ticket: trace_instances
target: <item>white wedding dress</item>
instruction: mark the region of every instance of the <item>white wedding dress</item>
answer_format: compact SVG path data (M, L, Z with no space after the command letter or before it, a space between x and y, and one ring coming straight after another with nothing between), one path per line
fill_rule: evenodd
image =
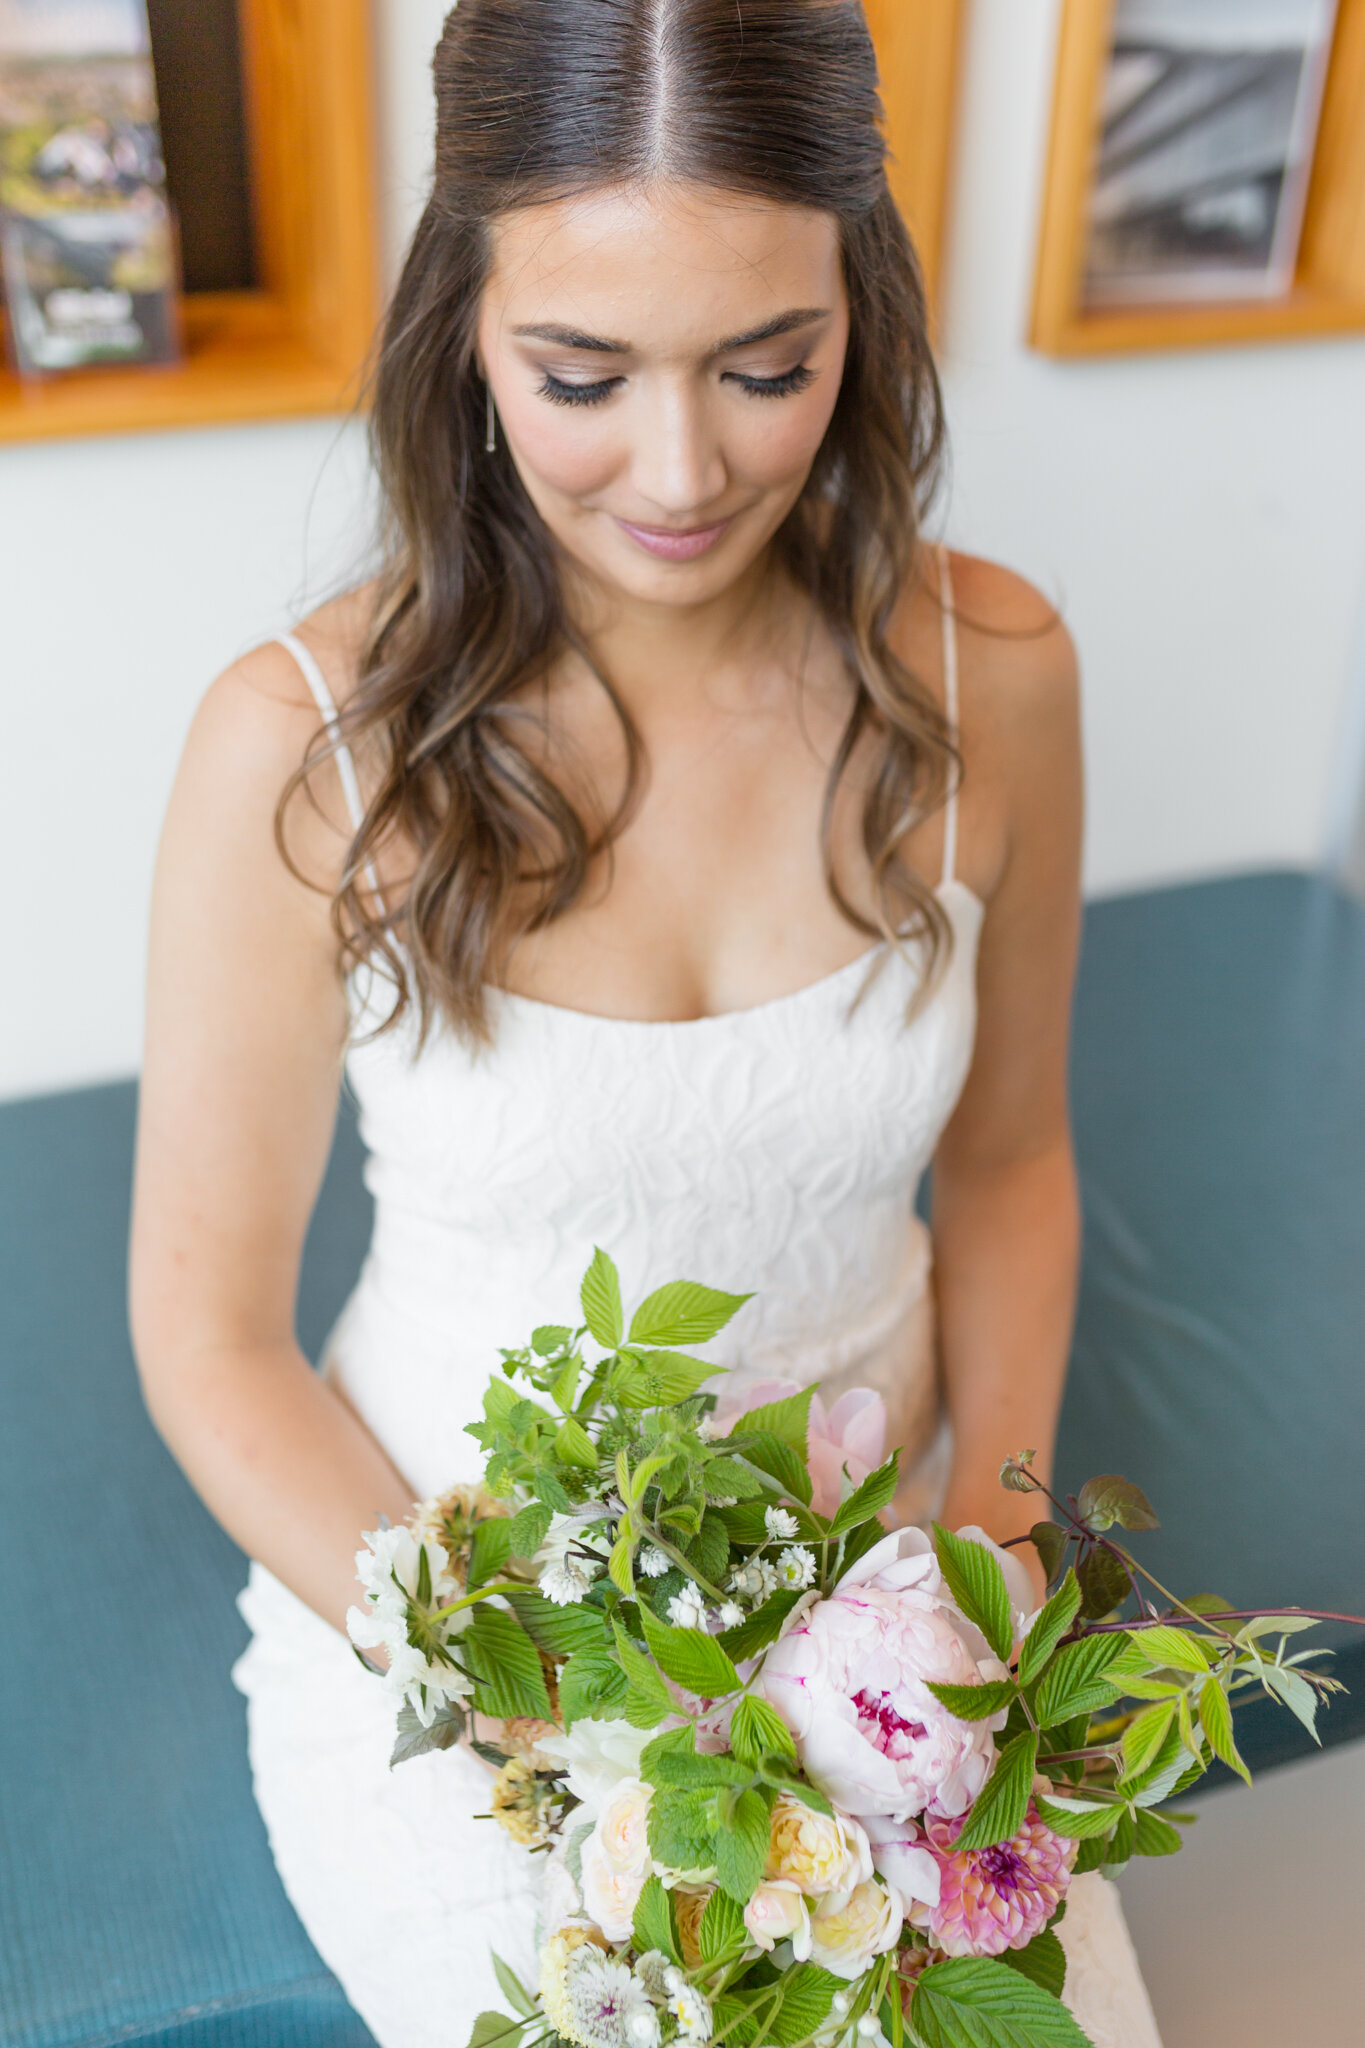
M944 1464L932 1324L929 1235L913 1213L916 1188L968 1074L975 1033L975 960L984 908L956 873L956 805L949 810L940 898L955 937L948 972L926 1006L906 1024L915 964L886 948L793 994L741 1012L679 1024L620 1021L497 992L493 1049L476 1055L440 1028L417 1057L405 1031L351 1049L348 1071L361 1111L377 1220L364 1271L328 1345L324 1366L421 1497L478 1473L478 1449L465 1433L502 1346L525 1342L536 1323L576 1321L577 1284L596 1243L618 1260L628 1298L677 1277L754 1295L712 1350L738 1376L879 1387L929 1507ZM476 2013L504 2005L489 1962L492 1948L534 1982L534 1862L486 1818L488 1775L465 1753L430 1755L389 1771L393 1706L339 1635L257 1565L240 1602L254 1638L233 1673L247 1700L255 1790L283 1883L311 1937L383 2048L464 2048ZM1070 1958L1068 1999L1097 2048L1160 2048L1114 1886L1093 1874L1075 1882L1062 1934ZM307 649L288 639L327 720L335 716L325 683ZM353 989L357 1037L382 1013L382 996ZM945 626L949 716L956 715L956 644ZM339 761L353 811L359 801L348 756Z

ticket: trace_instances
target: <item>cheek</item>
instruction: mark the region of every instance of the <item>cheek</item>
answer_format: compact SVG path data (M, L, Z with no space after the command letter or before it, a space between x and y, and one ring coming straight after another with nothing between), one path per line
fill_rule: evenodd
M808 472L822 443L833 412L833 401L816 392L784 400L751 398L744 401L746 413L741 415L727 439L733 468L749 482L766 487L779 487Z
M591 494L609 482L619 467L615 433L600 411L590 407L555 406L532 394L516 395L501 412L504 430L516 453L518 467L534 499L539 490L577 499Z

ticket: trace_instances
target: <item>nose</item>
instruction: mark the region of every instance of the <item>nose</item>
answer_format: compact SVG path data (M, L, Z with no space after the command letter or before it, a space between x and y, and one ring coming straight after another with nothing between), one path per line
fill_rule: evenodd
M665 522L677 522L716 503L726 491L728 474L719 432L705 393L687 378L661 380L651 405L641 409L632 463L632 482L641 499L657 510Z

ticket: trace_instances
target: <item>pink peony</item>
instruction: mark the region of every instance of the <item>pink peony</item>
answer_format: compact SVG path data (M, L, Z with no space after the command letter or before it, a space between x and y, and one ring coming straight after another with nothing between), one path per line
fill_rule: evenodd
M966 1813L988 1776L995 1758L994 1731L1003 1725L1004 1714L969 1723L950 1715L928 1690L928 1682L969 1685L1008 1675L977 1631L952 1604L928 1538L914 1527L886 1537L850 1570L829 1598L814 1602L767 1654L759 1687L790 1728L808 1776L842 1812L858 1817L885 1816L902 1822L928 1810L944 1818Z
M812 1398L807 1441L807 1460L813 1487L812 1507L817 1514L832 1518L842 1499L844 1467L855 1487L884 1461L887 1417L884 1399L871 1388L858 1387L846 1390L828 1410L818 1392ZM771 1379L754 1382L721 1396L712 1423L719 1434L730 1434L752 1409L785 1399L804 1391L794 1380Z
M1023 1826L1011 1840L983 1850L959 1852L954 1846L966 1820L930 1818L925 1823L925 1843L940 1868L940 1896L936 1907L912 1906L911 1918L947 1956L991 1957L1024 1946L1046 1927L1067 1892L1079 1844L1057 1835L1042 1821L1031 1803Z

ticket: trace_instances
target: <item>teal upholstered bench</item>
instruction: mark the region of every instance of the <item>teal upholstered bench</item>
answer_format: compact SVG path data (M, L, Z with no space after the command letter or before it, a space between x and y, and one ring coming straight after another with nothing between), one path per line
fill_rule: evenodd
M0 2041L21 2048L361 2048L370 2038L317 1958L281 1893L248 1784L241 1703L227 1676L245 1634L232 1605L245 1565L193 1497L144 1418L124 1328L123 1276L134 1093L128 1084L0 1107L0 1471L10 1616L0 1675ZM1074 1093L1089 1226L1081 1315L1060 1447L1064 1486L1103 1468L1128 1470L1164 1513L1163 1529L1142 1542L1157 1574L1193 1592L1192 1575L1240 1602L1298 1599L1358 1612L1365 1604L1365 1386L1365 910L1303 877L1268 876L1135 896L1090 911L1078 1011ZM345 1116L308 1247L298 1319L304 1344L315 1351L358 1266L369 1226L354 1129ZM1325 1718L1328 1740L1365 1731L1365 1654L1355 1645L1341 1661L1355 1693ZM1303 1749L1284 1714L1247 1726L1246 1748L1262 1767Z

